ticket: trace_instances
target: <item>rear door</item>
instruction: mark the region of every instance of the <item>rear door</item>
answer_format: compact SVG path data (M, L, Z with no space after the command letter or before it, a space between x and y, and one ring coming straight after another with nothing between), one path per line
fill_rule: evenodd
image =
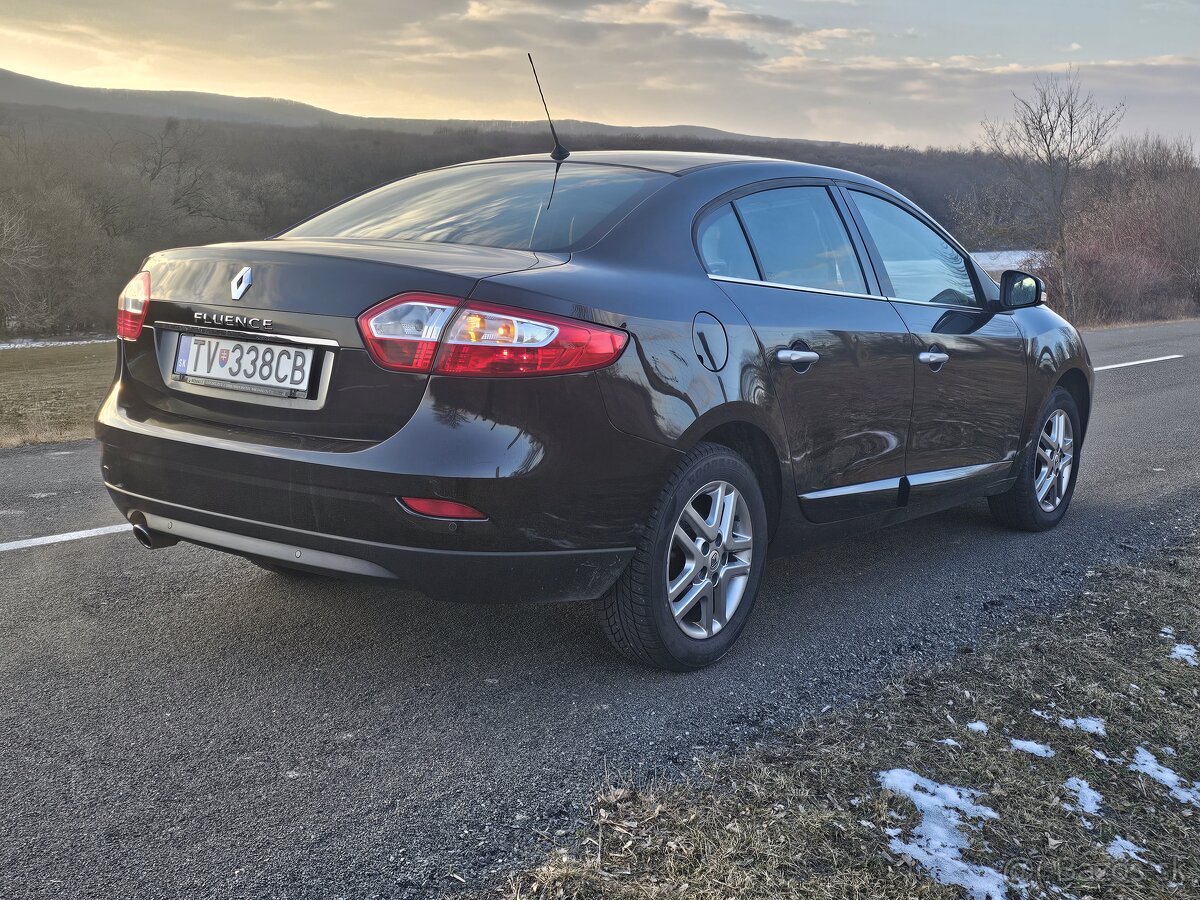
M829 522L896 508L912 404L913 356L906 327L893 306L881 298L848 228L843 210L829 185L817 181L749 191L707 212L698 224L697 244L708 271L745 314L759 338L786 421L793 467L803 513L812 521Z
M989 311L972 266L962 251L931 221L880 192L856 188L845 188L882 287L912 334L912 354L916 357L914 405L906 465L911 492L910 502L952 502L1006 476L1017 453L1025 407L1027 377L1023 336L1010 315Z

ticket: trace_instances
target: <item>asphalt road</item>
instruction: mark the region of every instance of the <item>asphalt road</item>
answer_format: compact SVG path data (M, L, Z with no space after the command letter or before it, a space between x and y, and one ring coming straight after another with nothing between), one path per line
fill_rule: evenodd
M744 745L864 693L897 671L970 650L980 639L1059 606L1080 589L1090 569L1140 558L1197 527L1200 502L1200 321L1093 332L1086 338L1097 366L1177 353L1186 358L1098 372L1095 407L1073 508L1059 529L1044 535L1017 534L992 524L985 502L770 564L755 614L734 655L706 672L684 676L648 672L613 657L583 606L476 607L441 604L383 585L336 582L300 583L267 574L244 561L189 546L146 552L124 533L0 552L0 896L427 896L479 884L515 860L535 858L548 844L538 831L569 829L604 778L678 773L697 756ZM83 443L0 453L0 544L120 522L99 485L96 447Z

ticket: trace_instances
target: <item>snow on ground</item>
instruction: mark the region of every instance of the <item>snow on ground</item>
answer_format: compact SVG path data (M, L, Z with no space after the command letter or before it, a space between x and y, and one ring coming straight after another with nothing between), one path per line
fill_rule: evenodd
M1183 661L1188 665L1192 667L1197 667L1200 663L1197 658L1197 648L1191 644L1177 643L1174 647L1171 653L1171 658Z
M1081 812L1087 814L1098 814L1103 799L1101 794L1092 788L1086 780L1078 777L1070 777L1063 786L1075 797L1075 804L1064 803L1063 806L1069 810Z
M1139 846L1118 835L1110 843L1107 848L1109 855L1115 859L1130 858L1147 865L1151 865L1155 870L1161 873L1161 867L1146 860L1141 854L1148 852L1145 848Z
M969 723L965 726L969 731L980 733L987 733L989 729L987 724L981 721L974 721Z
M922 816L909 841L901 841L899 829L891 838L889 845L893 853L906 854L923 866L937 883L962 887L974 900L1003 900L1008 894L1008 884L1003 874L988 866L971 864L962 858L962 852L968 845L963 819L999 819L998 814L990 808L974 802L981 792L932 781L906 769L893 769L879 773L879 780L883 787L910 800Z
M1076 718L1058 718L1058 724L1064 728L1078 730L1100 737L1106 737L1106 728L1103 720L1095 717L1080 717Z
M937 743L953 747L962 747L957 741L952 738L945 738L938 741Z
M1160 632L1160 636L1164 638L1175 638L1175 633L1174 629L1170 626L1163 626Z
M1045 758L1055 757L1056 753L1053 749L1046 745L1033 741L1015 739L1010 739L1011 746L1015 749L1038 757Z
M77 345L115 343L116 338L103 338L101 339L61 340L46 340L28 339L5 342L0 342L0 351L7 350L50 347L72 346Z
M1110 757L1101 750L1095 749L1090 750L1097 760L1106 763L1121 763L1125 761L1122 758L1118 757Z
M1171 795L1180 802L1187 803L1200 807L1200 782L1192 782L1190 785L1173 770L1161 764L1152 752L1139 745L1135 750L1134 762L1128 765L1129 770L1142 773L1170 790Z

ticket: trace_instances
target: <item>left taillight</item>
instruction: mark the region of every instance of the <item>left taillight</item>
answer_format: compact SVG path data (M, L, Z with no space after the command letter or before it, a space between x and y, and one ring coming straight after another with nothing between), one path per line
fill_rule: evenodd
M624 331L574 319L493 304L459 301L435 295L405 294L376 305L359 317L359 327L370 355L382 367L397 371L431 372L442 375L489 377L511 377L562 374L594 370L611 364L621 355L629 337Z
M117 336L123 340L134 341L138 339L149 307L151 296L151 278L149 272L143 271L137 274L127 285L119 296L117 312Z

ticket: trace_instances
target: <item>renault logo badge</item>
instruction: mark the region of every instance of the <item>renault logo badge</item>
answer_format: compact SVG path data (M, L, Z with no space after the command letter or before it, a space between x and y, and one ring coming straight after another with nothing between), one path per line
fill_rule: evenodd
M241 299L252 284L252 271L251 267L247 266L240 271L234 278L231 283L231 298L236 301Z

